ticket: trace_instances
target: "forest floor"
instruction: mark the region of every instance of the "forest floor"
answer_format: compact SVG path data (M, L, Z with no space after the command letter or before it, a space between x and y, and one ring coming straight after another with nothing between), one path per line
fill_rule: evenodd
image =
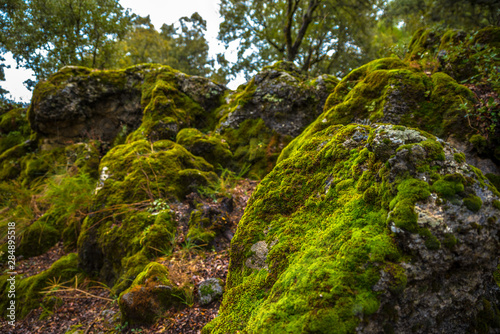
M18 320L14 328L5 321L0 322L0 333L11 334L48 334L77 333L81 334L116 333L180 333L191 334L200 333L203 326L217 316L221 300L203 306L198 304L196 287L204 280L210 278L219 278L225 282L229 263L229 238L219 238L211 249L202 248L182 249L181 243L187 230L186 226L190 212L190 199L184 202L172 205L179 223L177 245L172 255L159 257L155 260L169 268L170 275L177 276L175 280L184 279L190 280L194 287L193 299L182 308L169 310L151 326L129 326L121 321L117 298L111 295L110 290L89 279L80 282L75 286L67 286L49 294L58 297L57 307L50 311L40 307L31 311L23 320ZM236 231L237 225L242 216L248 200L257 185L256 181L242 179L228 192L234 201L234 209L229 216L230 228L225 235L233 236ZM39 256L17 261L18 274L25 278L39 273L49 268L53 263L66 254L60 242L46 253ZM216 206L218 205L212 198L200 199L197 195L196 200L204 205Z

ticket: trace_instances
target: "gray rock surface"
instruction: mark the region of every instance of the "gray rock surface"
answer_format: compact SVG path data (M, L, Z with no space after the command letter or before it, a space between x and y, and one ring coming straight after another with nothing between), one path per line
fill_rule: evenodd
M202 282L201 282L198 288L199 301L201 305L205 305L209 304L215 300L219 299L222 295L224 290L220 279L214 278L210 278Z

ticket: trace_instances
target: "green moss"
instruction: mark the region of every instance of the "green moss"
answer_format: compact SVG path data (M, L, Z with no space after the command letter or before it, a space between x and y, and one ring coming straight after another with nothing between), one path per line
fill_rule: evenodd
M477 316L475 320L471 325L471 329L478 333L487 333L492 331L492 329L496 329L500 328L500 311L497 305L492 303L488 300L484 298L482 307L483 305L482 311L478 312Z
M369 149L376 135L375 128L352 124L344 127L331 126L302 140L297 148L281 159L276 168L262 180L249 202L244 216L232 241L231 261L226 292L218 317L204 328L204 333L247 332L330 332L333 327L340 333L354 332L361 318L378 311L380 303L377 295L372 288L379 281L381 269L388 273L392 293L400 293L405 289L407 280L403 268L397 264L402 255L393 240L390 223L394 222L397 226L422 235L428 249L439 249L441 243L428 229L419 229L414 208L416 203L427 199L431 195L429 183L404 175L390 182L391 169ZM268 270L247 268L247 260L256 254L252 250L257 245L262 246L262 241L266 243L268 252L265 260ZM428 136L428 144L423 146L429 156L441 159L442 147L432 136ZM344 143L356 133L366 133L368 139L346 148Z
M206 217L202 217L202 212L199 210L193 210L190 217L189 223L189 227L187 235L188 240L195 243L199 245L207 246L210 245L214 238L216 233L212 228L210 220Z
M435 192L440 196L449 200L453 200L456 194L464 191L464 186L465 180L462 175L458 174L450 174L445 176L441 179L433 183L431 190Z
M478 212L481 208L482 204L482 201L480 197L476 196L469 196L463 200L464 205L470 210L474 212Z
M498 200L493 200L492 205L493 203L493 205L496 209L500 210L500 201Z
M457 163L461 164L465 162L465 154L463 153L455 153L454 155L454 159Z
M453 249L453 247L457 244L458 240L454 235L450 233L446 233L442 242L445 247L449 249Z
M498 190L500 189L500 175L495 174L491 173L488 173L484 175L486 176L486 177L494 187Z
M99 213L85 221L78 242L78 247L84 267L95 272L110 285L117 285L116 289L127 288L123 275L128 277L137 271L138 266L125 267L123 262L141 252L146 257L153 257L162 253L167 254L171 251L176 229L176 225L167 203L171 200L182 200L188 193L218 181L217 175L211 171L213 167L202 158L193 155L180 145L167 140L158 141L153 144L143 140L116 146L101 160L101 171L106 170L109 176L97 192L94 203L103 208ZM157 208L154 203L160 200L168 206ZM94 259L93 251L99 249L99 260Z
M407 179L400 183L397 188L398 192L396 197L390 202L389 206L391 210L390 216L390 220L392 220L397 227L405 229L412 232L416 232L417 228L417 220L418 216L414 210L414 206L417 201L426 199L430 194L429 187L427 183L423 181L414 179Z
M229 149L229 145L218 135L204 135L199 130L191 128L181 129L177 135L176 140L178 144L183 146L194 155L201 157L214 166L221 166L225 167L229 166L232 160L233 156L232 152Z
M429 229L425 228L419 228L418 231L419 235L425 240L425 245L428 249L433 250L437 250L441 247L441 243L440 242L437 238Z
M487 141L483 136L479 134L474 134L469 140L469 141L474 147L474 148L480 152L481 152L485 149L487 145Z
M263 120L259 119L249 119L242 122L237 129L228 128L224 130L223 137L227 142L233 154L237 167L240 169L250 166L248 176L256 179L260 179L270 171L274 166L283 146L284 148L290 141L291 137L280 135L274 132L266 126Z
M46 252L60 240L60 232L50 224L46 222L46 219L41 218L27 228L22 235L20 243L17 250L18 253L26 257L36 256Z
M212 171L213 167L202 158L194 156L183 147L169 141L159 141L152 144L146 141L142 140L127 144L118 146L109 151L107 155L101 160L101 169L107 167L112 175L103 189L99 191L99 196L107 196L108 205L136 202L150 198L162 198L181 199L193 190L189 186L191 181L194 187L206 184L211 181L215 181L218 177ZM197 172L185 172L185 170L192 170Z
M36 275L25 278L16 277L16 319L22 319L33 309L39 306L43 296L42 291L54 281L65 282L70 281L78 275L81 275L81 271L78 268L78 256L74 253L62 257L58 260L48 269ZM8 287L7 274L0 277L0 289L5 297ZM0 316L6 317L8 298L3 298L0 302L1 307Z
M153 323L161 314L173 305L180 303L178 296L184 292L172 284L168 277L169 273L167 268L156 262L150 262L144 269L134 280L130 288L120 294L119 301L120 310L123 318L122 321L131 324Z

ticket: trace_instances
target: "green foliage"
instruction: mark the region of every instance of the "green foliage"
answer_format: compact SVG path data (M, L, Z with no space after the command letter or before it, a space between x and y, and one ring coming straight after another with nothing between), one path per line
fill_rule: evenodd
M499 25L500 21L500 5L494 1L454 0L443 0L439 1L425 0L395 0L388 2L383 15L384 20L393 23L404 22L403 29L411 35L416 32L419 28L426 27L441 27L472 30L490 25Z
M193 13L191 17L181 17L178 22L179 28L176 27L177 23L169 25L164 24L158 32L151 23L149 15L146 17L136 17L133 22L133 26L122 41L117 44L118 54L115 61L116 66L123 67L144 63L154 63L168 65L186 74L202 76L208 76L213 66L213 60L209 60L208 55L208 44L205 38L206 26L206 21L197 13Z
M296 63L302 71L314 75L329 73L337 75L347 74L352 68L358 66L368 58L371 28L374 27L378 1L355 1L348 4L336 1L300 0L276 1L272 3L265 1L249 1L221 0L220 11L223 21L220 26L219 39L228 45L235 41L239 42L238 53L238 60L231 69L232 75L242 71L248 76L254 71L259 70L264 66L279 60L286 60Z
M114 53L114 40L123 37L129 26L131 17L116 0L87 0L83 1L71 0L15 0L0 8L2 20L0 22L0 46L13 54L19 65L34 71L38 80L46 78L60 68L67 65L80 65L95 68L102 68L107 67L111 64Z

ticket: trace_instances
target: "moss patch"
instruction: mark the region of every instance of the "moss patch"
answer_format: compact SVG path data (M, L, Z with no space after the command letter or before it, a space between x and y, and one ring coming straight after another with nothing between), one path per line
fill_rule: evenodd
M16 277L16 319L22 319L33 309L39 306L42 299L41 291L52 283L54 280L64 282L74 279L76 275L81 275L81 272L78 268L78 254L72 253L61 258L52 265L49 269L38 274L27 278ZM10 276L4 275L0 277L0 290L6 297L10 282L6 279ZM1 307L0 316L6 317L8 298L3 298L0 303Z

